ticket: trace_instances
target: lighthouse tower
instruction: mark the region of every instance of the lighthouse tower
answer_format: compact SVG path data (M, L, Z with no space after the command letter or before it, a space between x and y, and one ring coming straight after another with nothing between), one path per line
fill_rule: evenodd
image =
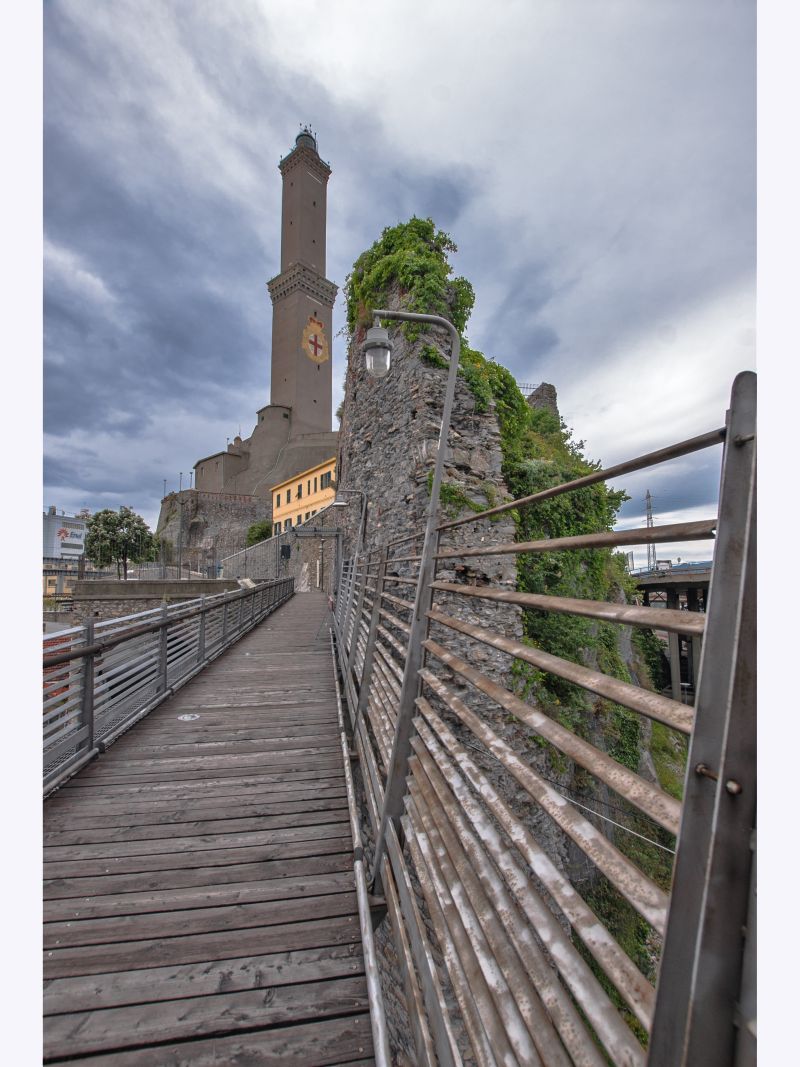
M295 147L279 164L283 182L281 242L281 273L268 283L273 310L271 366L271 404L291 409L291 437L330 431L332 387L331 339L333 306L338 287L325 278L326 262L326 211L327 183L332 170L318 155L316 137L305 127L297 137Z
M318 155L316 136L305 126L297 136L294 148L278 164L283 181L280 273L266 284L273 304L271 364L271 401L256 412L257 422L249 438L234 437L224 450L205 457L195 464L195 490L203 492L270 499L270 487L337 455L339 435L331 430L332 384L332 311L338 287L326 278L326 213L327 183L332 170Z

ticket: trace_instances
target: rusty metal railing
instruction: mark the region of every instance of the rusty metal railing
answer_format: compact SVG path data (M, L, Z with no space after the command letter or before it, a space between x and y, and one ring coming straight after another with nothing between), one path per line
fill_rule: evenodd
M725 427L556 487L438 526L437 569L425 598L417 593L420 532L343 563L334 616L336 650L371 831L364 850L370 862L375 919L389 921L404 990L414 1056L418 1064L616 1064L664 1067L755 1063L755 1021L744 1006L753 1002L746 931L754 891L755 805L755 374L737 376ZM467 560L710 538L716 543L707 612L697 613L533 594L489 583L469 584ZM719 516L667 526L524 542L494 537L491 517L685 455L723 443ZM702 652L695 708L584 664L553 655L521 639L520 613L531 610L572 615L617 626L654 628L700 640ZM666 791L655 777L618 761L588 720L579 728L548 714L515 687L512 670L521 666L562 679L661 729L676 749L689 744L682 800ZM403 685L416 602L427 604L415 692ZM647 948L644 959L615 924L602 921L601 897L612 900ZM578 796L548 771L553 759L579 776L587 788ZM640 847L642 839L674 859L672 874L655 871ZM465 542L463 527L470 523L476 535Z

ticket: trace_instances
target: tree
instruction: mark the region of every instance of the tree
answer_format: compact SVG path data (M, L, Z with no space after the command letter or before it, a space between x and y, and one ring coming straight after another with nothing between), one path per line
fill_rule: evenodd
M130 508L123 506L117 512L107 508L96 513L88 520L84 551L87 558L97 566L106 566L112 563L116 564L118 579L122 568L122 576L126 581L128 562L142 562L157 559L158 542L142 518Z
M253 546L272 536L273 525L270 519L263 519L254 523L248 528L246 540L247 547Z

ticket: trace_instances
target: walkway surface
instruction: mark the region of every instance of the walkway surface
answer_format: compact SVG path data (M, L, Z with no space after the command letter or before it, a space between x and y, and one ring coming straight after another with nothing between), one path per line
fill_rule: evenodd
M79 773L45 803L45 1061L145 1067L241 1064L322 1065L372 1063L372 1041L354 880L352 850L325 597L315 593L297 595Z

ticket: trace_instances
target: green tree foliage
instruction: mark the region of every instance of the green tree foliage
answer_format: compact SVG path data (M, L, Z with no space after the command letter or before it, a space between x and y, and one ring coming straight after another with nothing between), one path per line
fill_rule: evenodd
M370 313L374 308L385 307L391 289L398 285L408 311L443 315L449 318L459 331L463 331L474 303L474 290L464 277L453 277L446 253L458 250L449 235L436 229L432 220L413 217L406 223L384 229L380 239L359 257L345 283L348 328L353 334L358 327L371 325ZM417 324L406 324L403 328L408 339L415 340L424 328Z
M129 508L122 505L118 511L104 509L96 513L88 520L84 551L87 558L97 566L117 565L117 577L127 578L128 563L146 562L157 559L158 543L142 517Z
M246 539L246 543L247 547L255 545L271 537L272 535L273 525L270 519L263 519L252 524L248 529Z

